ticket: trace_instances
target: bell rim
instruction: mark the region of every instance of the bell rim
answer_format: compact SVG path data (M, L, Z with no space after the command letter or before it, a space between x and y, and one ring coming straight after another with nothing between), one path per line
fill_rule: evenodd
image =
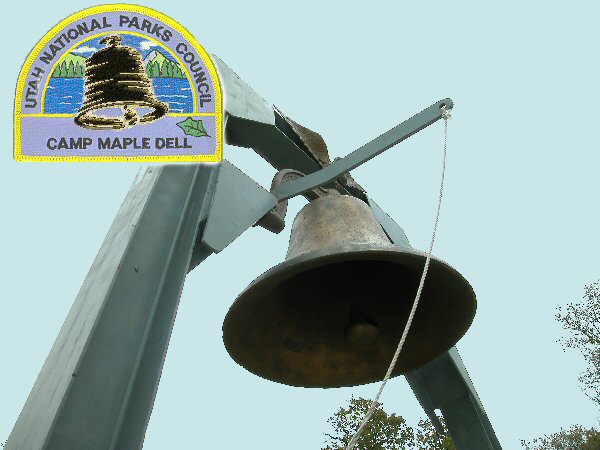
M233 326L235 320L229 321L235 314L238 308L244 308L253 298L252 291L261 288L262 283L277 275L278 283L283 283L303 271L313 269L327 265L329 261L346 262L354 260L371 260L402 264L410 270L414 270L416 274L420 279L427 255L425 252L392 244L368 244L344 244L306 252L284 261L261 274L238 295L225 316L222 328L224 345L227 351L234 361L250 372L266 380L292 386L299 386L307 388L331 388L355 386L380 381L380 379L370 379L358 382L354 381L344 384L333 383L313 384L302 384L295 380L280 377L272 373L253 369L245 363L244 356L235 345L232 337L235 333ZM472 312L460 328L462 328L455 342L447 348L438 352L436 357L442 354L462 339L472 324L477 310L477 299L473 288L466 278L453 267L437 257L431 256L430 267L427 277L431 274L437 272L437 276L453 276L455 280L460 280L460 288L465 293L463 301ZM392 378L418 368L414 367L405 370L397 367L392 374Z
M80 126L91 129L101 129L108 128L117 129L120 127L115 127L117 117L96 115L95 112L108 107L114 108L131 106L152 108L152 110L140 117L139 123L143 124L159 120L167 114L169 109L169 105L154 99L148 99L146 100L118 101L103 105L99 104L84 104L82 108L77 113L74 120Z
M413 257L413 262L422 261L423 267L428 254L412 248L391 244L379 244L363 243L361 244L343 244L310 251L297 255L280 263L264 272L255 279L236 297L236 301L250 290L255 288L264 280L276 274L280 276L289 270L287 277L290 277L300 272L309 264L313 269L326 264L329 259L335 259L339 261L352 261L355 256L364 259L379 260L383 261L387 259L371 258L364 258L370 256L379 256L388 254L394 256L408 256L408 260ZM455 268L440 258L431 255L430 265L438 265L458 275L476 299L474 289L465 277ZM314 261L320 263L313 265ZM290 270L294 268L299 270ZM412 269L416 268L408 266Z

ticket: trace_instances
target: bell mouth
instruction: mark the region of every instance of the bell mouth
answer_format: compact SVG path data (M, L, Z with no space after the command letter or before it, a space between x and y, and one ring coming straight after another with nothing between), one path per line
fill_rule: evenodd
M223 327L224 345L233 359L252 373L272 381L295 386L327 388L358 385L382 380L397 346L413 303L426 258L422 252L390 245L354 244L308 252L287 260L261 275L240 294L226 315ZM405 344L393 374L395 376L420 367L455 345L468 329L475 315L476 305L475 294L469 284L454 268L432 256L420 302Z
M158 120L168 112L168 105L159 101L150 99L138 101L106 102L101 102L97 105L87 105L79 111L75 118L75 123L80 126L91 129L123 129L130 128L136 125L148 123ZM114 109L122 109L123 115L119 117L114 116Z

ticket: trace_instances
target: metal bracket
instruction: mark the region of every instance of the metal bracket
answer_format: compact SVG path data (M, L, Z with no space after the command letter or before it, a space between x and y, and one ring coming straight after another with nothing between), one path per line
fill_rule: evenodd
M278 203L276 207L271 210L256 223L255 226L260 226L276 234L280 233L285 228L285 219L288 203L286 199ZM299 171L291 169L285 169L278 172L274 177L271 186L271 193L275 191L280 185L289 182L302 178L306 175ZM326 195L329 190L321 188L317 188L303 193L304 197L311 201Z

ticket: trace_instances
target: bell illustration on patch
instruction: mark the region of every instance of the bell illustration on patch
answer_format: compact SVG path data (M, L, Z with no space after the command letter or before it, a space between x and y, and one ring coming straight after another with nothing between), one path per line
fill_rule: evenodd
M80 126L92 129L124 129L158 120L168 112L168 104L159 101L154 94L152 83L148 76L140 53L134 48L122 45L122 37L117 35L108 35L99 42L107 46L92 55L86 62L85 93L85 101L75 118L75 123ZM113 115L115 109L120 110L118 115Z

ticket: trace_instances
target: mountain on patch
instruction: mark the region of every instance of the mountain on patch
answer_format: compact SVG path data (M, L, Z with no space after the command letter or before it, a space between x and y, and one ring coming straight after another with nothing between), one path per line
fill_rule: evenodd
M155 49L148 53L143 60L147 70L148 76L151 78L156 78L160 77L165 78L185 78L186 76L178 62L172 60L165 56L160 50Z

